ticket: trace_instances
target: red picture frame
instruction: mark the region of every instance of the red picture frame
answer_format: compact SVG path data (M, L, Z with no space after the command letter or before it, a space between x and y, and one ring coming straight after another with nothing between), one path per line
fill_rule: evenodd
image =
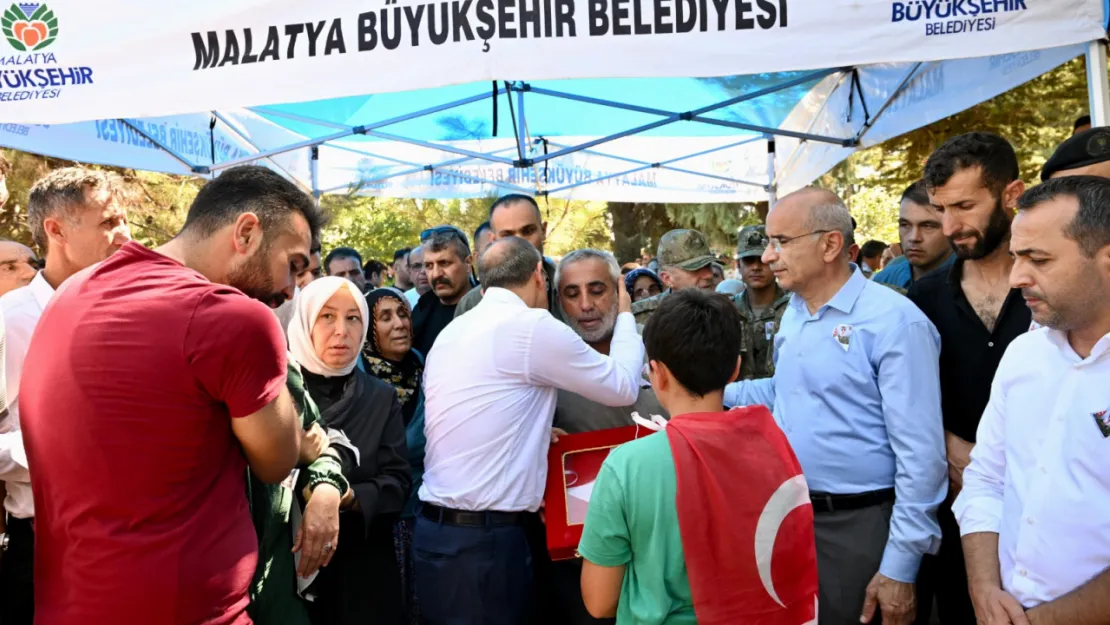
M553 560L565 560L577 557L577 548L582 536L588 502L593 483L605 459L613 449L625 443L655 433L647 428L633 425L624 427L561 436L558 442L550 447L548 458L548 473L545 494L545 519L548 550Z

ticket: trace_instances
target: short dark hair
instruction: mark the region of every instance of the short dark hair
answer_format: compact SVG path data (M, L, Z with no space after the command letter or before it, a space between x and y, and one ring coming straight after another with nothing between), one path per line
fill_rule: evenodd
M931 154L925 165L923 179L928 189L935 189L944 185L959 171L975 167L979 167L982 184L989 189L995 197L999 197L1006 186L1020 177L1018 161L1013 147L1007 140L996 134L984 132L973 132L950 138Z
M869 240L862 245L860 249L860 256L863 258L871 258L882 255L882 254L888 246L885 242L874 240Z
M406 247L398 249L394 252L393 257L393 261L395 264L398 260L405 259L410 253L412 248Z
M1077 130L1079 128L1083 126L1088 126L1092 124L1092 119L1090 115L1083 115L1076 119L1073 126L1073 130Z
M113 172L81 167L68 167L53 170L35 182L30 190L27 206L27 220L33 242L44 256L48 251L48 239L44 225L45 219L53 217L71 220L89 201L89 192L106 191L111 199L121 204L130 205L133 201L132 194L121 176Z
M326 218L311 196L277 173L265 167L253 165L242 165L228 169L202 187L189 210L182 232L190 232L200 237L207 237L233 222L244 212L252 212L257 215L266 237L288 230L291 213L300 213L308 224L312 239L317 240Z
M909 201L919 205L928 207L930 204L924 181L919 179L905 189L901 197L900 202Z
M375 274L381 274L387 271L386 265L380 261L373 259L369 259L363 267L364 276L368 277Z
M331 250L324 260L323 267L326 274L330 275L330 265L334 260L351 258L355 259L359 266L363 264L361 254L356 250L349 247L339 247Z
M487 220L480 224L475 230L473 234L473 239L477 244L479 237L482 232L491 230L491 223Z
M1070 196L1076 198L1079 206L1075 217L1064 228L1065 235L1076 241L1085 256L1091 258L1100 250L1110 244L1110 179L1096 176L1066 176L1047 181L1028 190L1018 199L1018 211L1026 211L1034 208L1039 204L1063 196Z
M642 334L648 359L663 363L687 391L698 398L723 389L732 379L742 347L741 328L742 320L736 308L725 295L693 289L686 289L673 292L664 298L647 322Z
M496 287L507 288L523 286L527 283L541 261L541 256L534 246L526 240L515 236L511 236L495 240L479 259L479 275L481 283L485 288Z
M470 255L470 250L468 242L461 237L466 235L455 235L449 232L437 232L429 237L423 244L426 249L435 252L439 252L449 247L454 250L459 260L463 260Z
M524 202L530 204L535 210L538 221L543 222L542 214L536 201L533 197L522 194L507 194L497 199L491 206L489 212L489 216L491 220L496 209L511 204L519 202Z

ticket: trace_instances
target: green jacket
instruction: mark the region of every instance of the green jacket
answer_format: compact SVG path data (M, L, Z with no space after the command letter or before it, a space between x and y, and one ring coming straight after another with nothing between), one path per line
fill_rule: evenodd
M250 604L247 611L256 625L311 625L306 605L297 593L295 560L292 552L293 540L290 513L294 500L293 490L281 484L266 484L256 478L248 469L248 500L254 526L259 539L257 568L249 590ZM321 480L340 485L341 493L350 486L343 474L343 466L338 453L330 449L313 463L299 472L296 488ZM304 387L303 377L297 364L290 358L287 373L287 385L306 430L321 420L319 411Z
M772 304L758 314L752 309L749 296L746 290L731 298L741 317L741 362L740 379L747 380L773 377L774 371L774 336L777 332L783 315L790 300L790 294L776 286L776 296Z
M631 311L635 318L636 323L641 327L646 324L651 315L671 292L668 288L660 294L647 298L632 303Z

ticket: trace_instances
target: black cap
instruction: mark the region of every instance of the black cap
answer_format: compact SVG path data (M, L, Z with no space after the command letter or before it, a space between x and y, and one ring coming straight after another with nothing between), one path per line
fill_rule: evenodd
M1110 128L1103 127L1089 129L1073 136L1062 143L1044 165L1041 175L1042 181L1046 181L1056 172L1083 167L1110 160Z

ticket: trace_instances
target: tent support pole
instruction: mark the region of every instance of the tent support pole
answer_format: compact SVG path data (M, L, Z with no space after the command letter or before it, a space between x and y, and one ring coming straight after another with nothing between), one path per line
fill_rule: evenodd
M319 146L313 146L311 149L310 170L312 194L316 201L317 205L319 205L321 194L319 188Z
M518 113L517 126L515 129L518 148L518 154L522 160L527 152L527 137L524 92L523 88L517 92Z
M188 160L167 146L157 138L152 136L143 130L135 123L128 119L118 118L116 119L148 140L160 149L168 154L181 163L189 168L192 173L206 173L203 167L199 167Z
M776 193L775 178L776 174L775 169L776 146L774 137L767 137L768 184L766 187L768 194L768 209L772 208L777 201Z
M1089 110L1092 120L1092 125L1096 127L1107 126L1110 121L1110 86L1108 82L1107 52L1105 42L1100 40L1089 42L1086 54L1087 79L1089 100Z

